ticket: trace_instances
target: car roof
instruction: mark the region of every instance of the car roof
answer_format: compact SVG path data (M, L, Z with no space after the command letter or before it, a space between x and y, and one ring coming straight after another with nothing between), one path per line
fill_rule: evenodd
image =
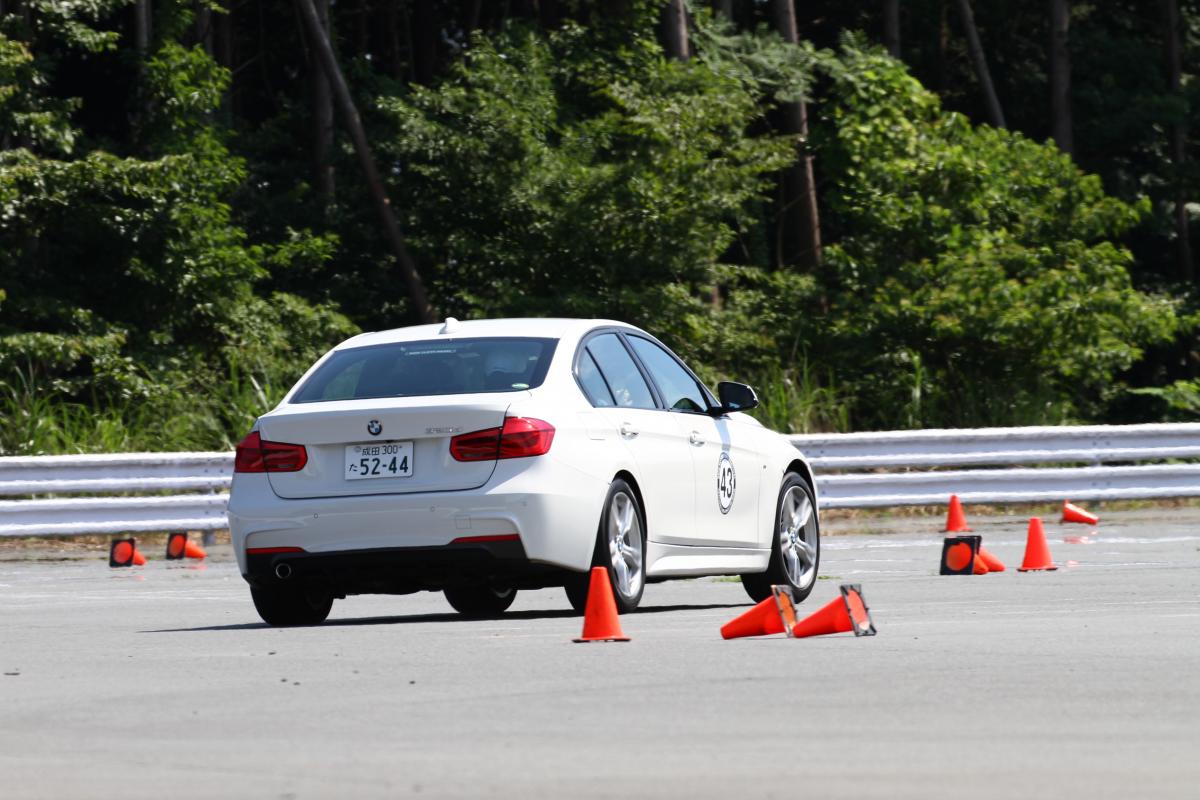
M469 320L460 321L449 318L444 322L363 333L339 344L337 349L362 347L381 344L419 340L488 337L525 337L561 339L576 338L595 328L612 326L630 330L638 330L633 326L623 322L601 319L546 318L524 318Z

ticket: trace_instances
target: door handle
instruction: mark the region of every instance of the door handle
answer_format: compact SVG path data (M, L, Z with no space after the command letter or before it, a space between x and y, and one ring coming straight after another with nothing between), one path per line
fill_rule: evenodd
M619 432L622 437L629 438L635 438L639 435L639 431L634 428L627 422L620 425Z
M689 442L693 445L697 446L701 446L705 444L705 441L700 435L697 431L692 431L689 436Z

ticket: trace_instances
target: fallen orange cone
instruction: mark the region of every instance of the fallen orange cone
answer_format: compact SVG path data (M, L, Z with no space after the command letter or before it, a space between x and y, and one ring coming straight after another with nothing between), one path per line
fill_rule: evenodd
M1092 514L1068 501L1064 500L1062 512L1061 522L1066 523L1080 523L1094 526L1098 524L1100 518L1096 515Z
M135 547L132 556L132 565L141 566L147 563L144 555Z
M581 637L573 640L575 642L611 641L629 641L620 627L618 614L607 569L599 566L591 570L589 589L585 612L584 624Z
M190 541L185 541L184 554L187 558L196 559L202 559L206 558L206 552L198 545Z
M772 586L772 596L765 599L734 619L722 626L721 633L723 640L783 633L796 623L794 604L789 590L782 586Z
M981 545L978 552L978 557L986 566L989 572L1003 572L1006 568L1003 562L999 560L996 556L985 549Z
M135 541L132 537L127 539L116 539L111 542L110 547L110 558L109 563L110 567L128 567L134 565L134 555L136 551Z
M1025 554L1022 566L1017 569L1021 572L1047 570L1056 570L1046 541L1044 529L1041 519L1037 517L1032 517L1029 524Z
M962 506L957 495L952 495L950 500L945 532L970 532L971 530L966 521Z
M870 617L869 610L862 597L861 585L841 585L840 596L793 627L790 632L791 638L799 638L853 631L856 637L875 635L876 630Z
M942 558L939 571L940 575L956 575L985 574L989 571L985 562L979 558L979 554L982 549L980 536L976 535L948 537L944 538Z
M188 543L188 539L185 533L170 533L166 545L166 560L179 560L185 558L185 548Z

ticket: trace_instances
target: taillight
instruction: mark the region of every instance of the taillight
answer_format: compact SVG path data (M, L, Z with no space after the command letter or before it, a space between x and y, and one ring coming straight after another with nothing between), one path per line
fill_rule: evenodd
M496 427L454 436L450 442L450 452L454 459L461 462L495 460L498 456L501 428Z
M303 469L307 462L307 452L303 445L273 442L262 440L258 431L252 431L237 445L235 459L235 472L244 473L283 472L294 472Z
M458 461L467 462L539 456L549 451L555 434L555 428L545 421L533 418L507 417L502 428L491 428L459 435L452 438L450 444L451 455Z
M505 420L499 444L499 458L503 459L544 455L550 449L556 429L547 422L532 418L513 417Z

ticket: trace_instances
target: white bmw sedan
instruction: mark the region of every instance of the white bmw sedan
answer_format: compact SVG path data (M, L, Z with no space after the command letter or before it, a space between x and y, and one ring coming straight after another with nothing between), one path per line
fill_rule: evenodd
M362 334L335 347L312 366L276 408L261 417L238 447L228 515L236 555L260 616L271 625L317 624L327 617L333 600L352 594L443 591L450 605L467 616L497 616L510 606L517 590L562 586L575 609L584 609L591 566L607 568L620 612L636 609L646 583L675 577L738 574L752 599L765 599L774 583L790 586L797 601L807 597L816 582L820 548L815 486L807 462L788 441L742 412L759 403L751 387L725 381L714 396L686 365L652 335L626 324L604 320L520 319L459 322L450 318L444 323Z

